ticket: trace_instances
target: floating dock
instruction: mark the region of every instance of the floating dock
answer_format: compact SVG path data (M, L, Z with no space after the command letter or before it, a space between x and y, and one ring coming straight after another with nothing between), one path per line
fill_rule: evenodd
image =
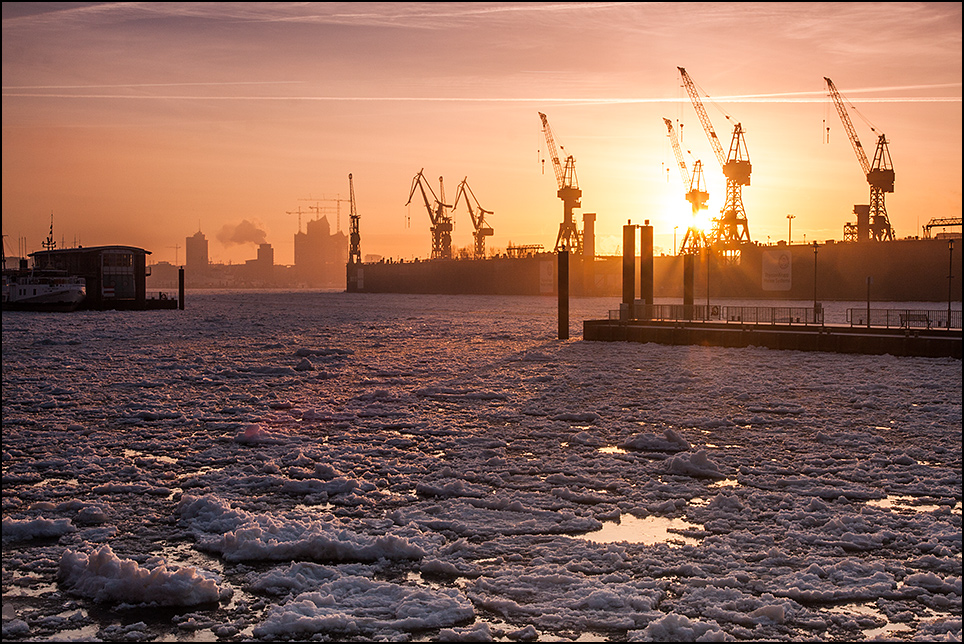
M583 324L583 339L589 341L619 341L676 345L694 345L728 347L743 347L754 346L774 349L903 356L962 358L962 333L960 329L885 328L838 325L805 325L781 323L762 323L673 320L646 321L642 320L585 320Z

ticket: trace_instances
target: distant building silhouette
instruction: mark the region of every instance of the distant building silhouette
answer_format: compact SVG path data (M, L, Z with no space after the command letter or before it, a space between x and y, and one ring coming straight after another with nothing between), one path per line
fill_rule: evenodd
M299 232L294 235L294 263L297 279L307 287L345 287L346 281L345 267L348 260L348 236L340 231L333 234L326 216L307 222L305 233Z
M209 266L208 241L200 230L192 236L186 238L186 270L193 272L204 272Z

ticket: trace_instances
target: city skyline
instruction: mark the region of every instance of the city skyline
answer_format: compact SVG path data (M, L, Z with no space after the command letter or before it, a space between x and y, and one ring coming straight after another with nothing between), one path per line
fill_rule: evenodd
M584 213L596 212L597 252L617 254L623 223L652 221L656 247L669 254L684 234L690 212L663 118L678 125L688 165L699 159L705 168L711 213L719 212L725 193L722 174L676 68L684 67L703 92L708 115L725 149L734 123L741 123L754 173L743 193L751 239L758 242L840 239L855 204L867 203L869 188L823 81L829 76L853 107L854 130L871 158L878 133L888 138L897 181L886 205L897 238L915 236L932 217L961 217L961 7L959 3L756 3L729 5L710 3L457 3L433 4L325 3L304 5L233 3L92 4L80 3L5 3L3 7L3 234L38 251L54 215L56 240L90 245L124 243L151 250L153 261L174 261L185 238L201 229L212 242L211 261L241 263L255 255L258 235L275 247L278 264L293 264L293 238L306 221L325 213L333 231L348 232L348 174L352 173L364 253L404 259L430 256L430 221L419 195L406 205L413 178L421 169L437 191L441 175L450 205L461 179L468 178L494 232L486 247L537 244L551 251L563 213L538 112L544 112L562 153L574 155ZM453 247L471 246L472 221L461 203L454 213Z

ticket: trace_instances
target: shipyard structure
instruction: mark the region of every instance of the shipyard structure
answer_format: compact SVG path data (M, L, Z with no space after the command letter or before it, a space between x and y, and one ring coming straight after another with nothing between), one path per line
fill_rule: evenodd
M843 239L799 244L784 242L763 245L752 240L742 193L751 183L752 166L742 124L734 118L729 148L725 149L702 102L705 95L684 68L678 67L680 83L686 90L727 185L724 204L707 230L690 227L671 255L652 255L652 226L629 223L623 227L623 256L596 256L594 244L596 213L584 213L581 231L574 211L582 206L583 193L578 184L575 158L559 145L545 113L538 113L563 213L553 252L542 252L542 247L509 249L503 255L485 256L483 240L494 232L485 215L493 214L472 201L464 179L453 206L447 205L441 176L437 196L421 170L414 178L408 202L419 192L431 222L432 252L429 260L362 262L358 219L352 195L353 229L347 269L348 292L528 295L556 295L560 289L558 273L567 271L568 296L623 296L624 300L659 298L773 300L811 300L817 310L820 300L869 301L962 301L961 216L933 218L924 228L922 237L895 239L885 204L886 194L894 192L896 178L886 135L877 132L873 159L868 158L849 114L855 111L829 78L824 78L829 96L846 131L870 194L868 203L853 205L855 221L844 223ZM709 198L703 173L710 171L699 160L687 167L672 120L663 119L682 179L681 196L691 205L694 218L706 207ZM463 194L475 228L476 252L472 259L454 259L451 250L452 212ZM624 293L627 273L641 274L640 283L652 284L652 294ZM627 230L649 230L649 247L642 241L633 267L625 256L636 244ZM556 257L569 258L563 269ZM932 228L944 231L932 237Z

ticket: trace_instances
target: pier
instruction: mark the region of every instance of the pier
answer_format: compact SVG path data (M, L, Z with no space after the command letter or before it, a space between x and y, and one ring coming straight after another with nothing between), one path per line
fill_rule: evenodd
M950 329L907 327L903 328L764 322L742 322L691 320L606 320L584 320L583 325L583 339L589 341L619 341L676 345L694 345L728 347L741 347L754 346L774 349L905 356L962 358L962 333L960 328Z

